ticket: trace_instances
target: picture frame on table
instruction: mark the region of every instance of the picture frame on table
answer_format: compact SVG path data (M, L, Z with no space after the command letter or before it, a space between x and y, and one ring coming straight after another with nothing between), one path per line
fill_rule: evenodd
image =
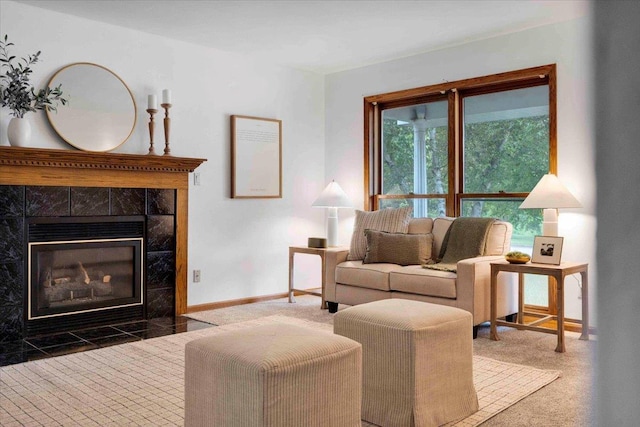
M561 258L563 243L563 237L551 236L535 236L531 262L535 263L559 265L561 262Z

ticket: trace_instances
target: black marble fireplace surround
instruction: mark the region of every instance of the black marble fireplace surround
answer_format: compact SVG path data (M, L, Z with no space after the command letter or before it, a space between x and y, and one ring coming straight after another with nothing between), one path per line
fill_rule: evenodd
M0 186L0 342L8 342L28 336L26 325L26 309L27 287L25 274L27 251L26 246L25 225L30 218L109 216L142 216L146 222L145 255L145 309L138 319L133 320L172 317L175 312L175 224L176 202L175 189L113 188L51 186L11 186Z

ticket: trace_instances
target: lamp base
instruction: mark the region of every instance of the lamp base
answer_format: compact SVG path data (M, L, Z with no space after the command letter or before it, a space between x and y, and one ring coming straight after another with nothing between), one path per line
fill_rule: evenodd
M558 210L554 208L547 208L543 210L543 223L542 232L544 236L558 236Z
M328 208L327 229L327 247L334 247L338 245L338 225L337 208L333 207Z

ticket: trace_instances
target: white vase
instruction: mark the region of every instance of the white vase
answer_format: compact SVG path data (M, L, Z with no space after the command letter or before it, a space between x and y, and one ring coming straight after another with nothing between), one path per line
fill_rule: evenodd
M11 145L17 147L25 147L29 145L31 134L31 128L30 124L26 118L21 118L15 117L10 120L7 131L8 140Z

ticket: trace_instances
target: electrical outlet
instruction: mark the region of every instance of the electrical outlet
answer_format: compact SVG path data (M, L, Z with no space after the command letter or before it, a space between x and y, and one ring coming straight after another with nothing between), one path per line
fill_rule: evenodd
M199 172L194 172L193 176L193 180L194 186L199 186L201 185L200 174Z
M193 282L196 283L200 282L201 280L201 271L199 270L193 270Z

